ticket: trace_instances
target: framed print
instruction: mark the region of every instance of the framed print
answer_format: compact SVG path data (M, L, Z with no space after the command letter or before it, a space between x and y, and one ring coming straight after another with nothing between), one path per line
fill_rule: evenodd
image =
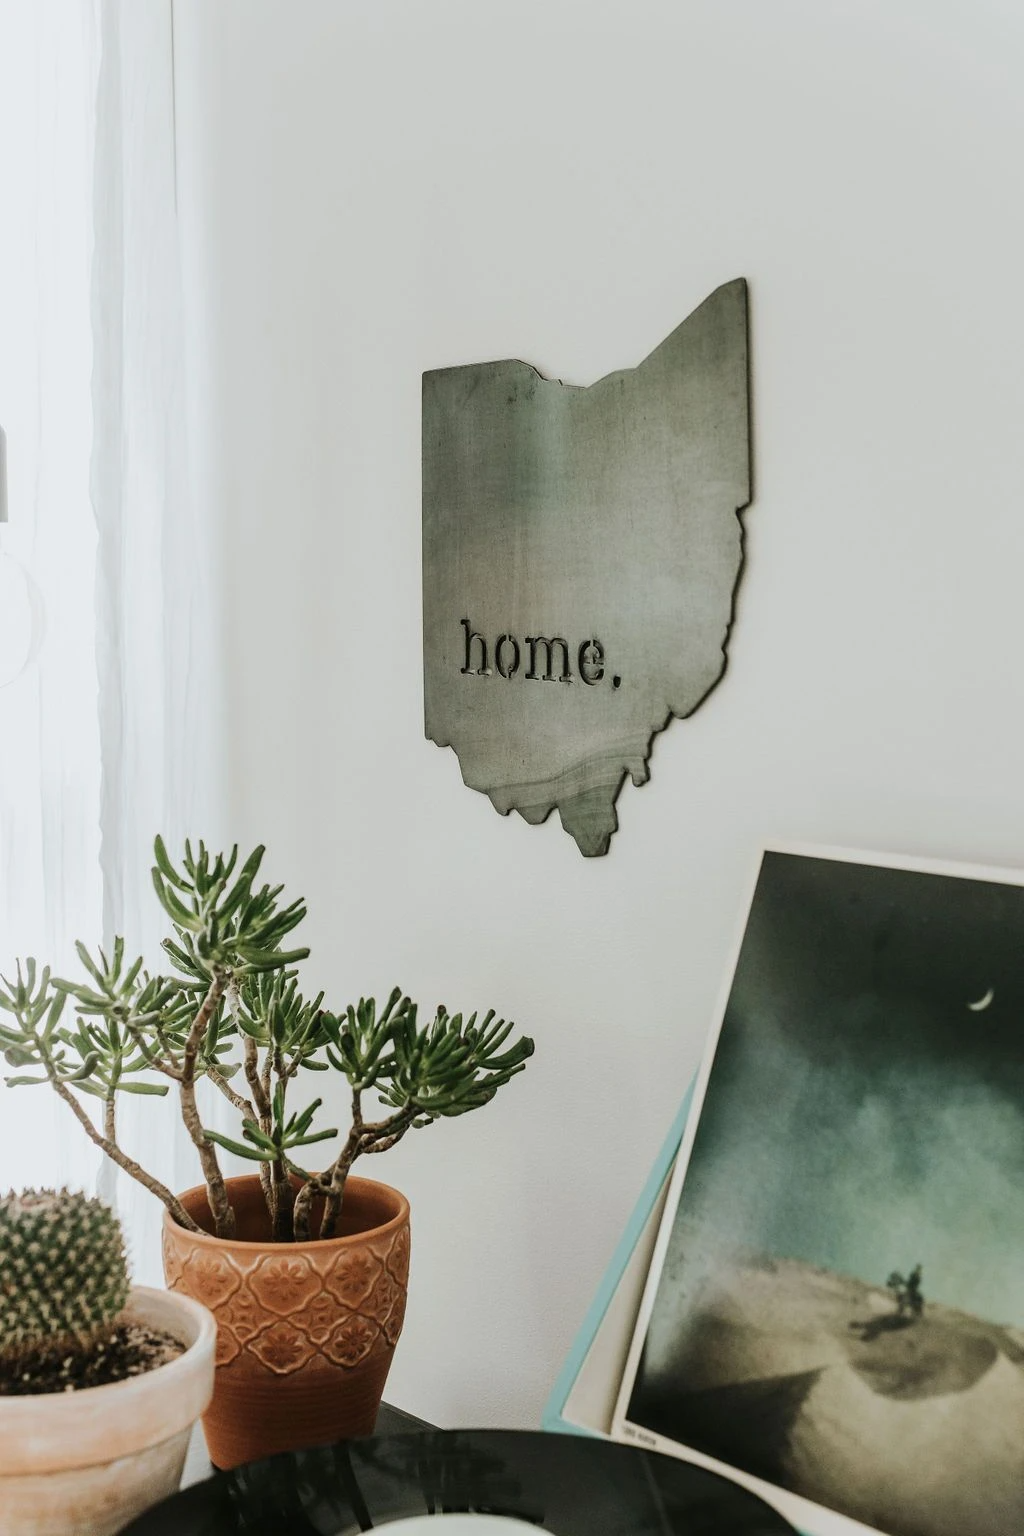
M1024 874L829 850L772 848L764 851L681 1143L615 1410L612 1434L733 1474L811 1536L877 1531L889 1536L1005 1536L1024 1529Z

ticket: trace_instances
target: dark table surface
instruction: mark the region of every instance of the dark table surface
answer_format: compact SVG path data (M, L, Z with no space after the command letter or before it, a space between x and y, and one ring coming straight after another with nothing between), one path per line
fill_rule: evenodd
M430 1431L436 1429L434 1425L383 1402L379 1410L374 1432L375 1435L391 1435Z
M436 1427L416 1417L383 1402L379 1408L374 1435L391 1435L426 1431ZM182 1478L182 1487L187 1488L210 1477L213 1471L209 1459L201 1427L198 1423L193 1433Z

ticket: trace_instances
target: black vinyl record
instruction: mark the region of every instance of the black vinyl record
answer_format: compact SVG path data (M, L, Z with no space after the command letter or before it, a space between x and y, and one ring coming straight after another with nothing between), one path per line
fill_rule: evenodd
M377 1437L281 1455L220 1474L169 1499L135 1521L123 1536L308 1536L350 1536L414 1516L471 1511L514 1518L561 1536L793 1536L794 1527L754 1494L709 1471L663 1455L609 1442L553 1434L502 1430L458 1430Z

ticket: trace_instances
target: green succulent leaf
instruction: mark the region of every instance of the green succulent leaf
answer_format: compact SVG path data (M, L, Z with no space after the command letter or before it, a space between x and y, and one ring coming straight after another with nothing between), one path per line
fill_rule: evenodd
M264 1163L272 1161L275 1153L267 1153L252 1146L231 1139L218 1132L207 1130L205 1134L206 1140L211 1141L238 1156L255 1162Z
M253 1121L246 1119L243 1123L243 1135L256 1146L268 1152L273 1156L277 1156L278 1148L277 1143L260 1129Z

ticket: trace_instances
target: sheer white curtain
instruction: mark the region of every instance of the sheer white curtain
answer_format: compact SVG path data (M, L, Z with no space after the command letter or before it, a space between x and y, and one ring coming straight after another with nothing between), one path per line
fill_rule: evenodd
M94 358L92 492L98 535L97 630L102 767L101 818L105 934L119 933L154 966L162 964L158 941L168 931L149 878L154 837L159 831L173 850L188 836L209 838L216 799L216 743L211 702L216 643L211 600L212 534L196 515L191 494L180 239L175 192L173 9L171 0L100 0L96 133L92 307ZM119 1115L125 1148L174 1189L200 1180L194 1154L171 1102L125 1097ZM137 1280L158 1280L160 1205L124 1175L116 1176L116 1197L133 1238ZM107 1163L104 1182L115 1174Z
M209 594L212 536L192 512L185 399L184 315L175 189L172 0L0 0L0 68L18 88L15 100L0 80L0 156L25 157L15 263L0 262L0 422L8 429L12 518L44 594L50 627L37 670L0 696L0 952L66 956L73 938L110 941L115 932L156 966L164 930L149 877L153 837L159 830L173 847L186 836L209 836L217 799L211 682L216 666ZM119 1205L128 1229L137 1281L158 1282L160 1205L110 1166L82 1160L81 1137L64 1106L53 1108L41 1089L0 1090L0 1183L87 1174ZM169 1102L123 1098L120 1136L129 1151L174 1188L198 1181L190 1149ZM11 58L11 39L30 34L35 63ZM20 316L18 359L7 351L8 317ZM3 243L12 213L4 175Z
M14 956L33 954L65 966L73 956L73 939L98 932L102 895L99 862L99 734L94 633L96 528L88 496L92 432L90 292L92 161L96 60L88 12L78 3L27 5L20 0L0 0L0 419L8 438L9 525L0 527L0 551L31 572L43 597L47 630L37 663L0 691L0 968L6 975ZM41 1089L0 1089L0 1186L27 1185L94 1178L98 1158L65 1109ZM18 584L9 567L4 590L16 595Z

